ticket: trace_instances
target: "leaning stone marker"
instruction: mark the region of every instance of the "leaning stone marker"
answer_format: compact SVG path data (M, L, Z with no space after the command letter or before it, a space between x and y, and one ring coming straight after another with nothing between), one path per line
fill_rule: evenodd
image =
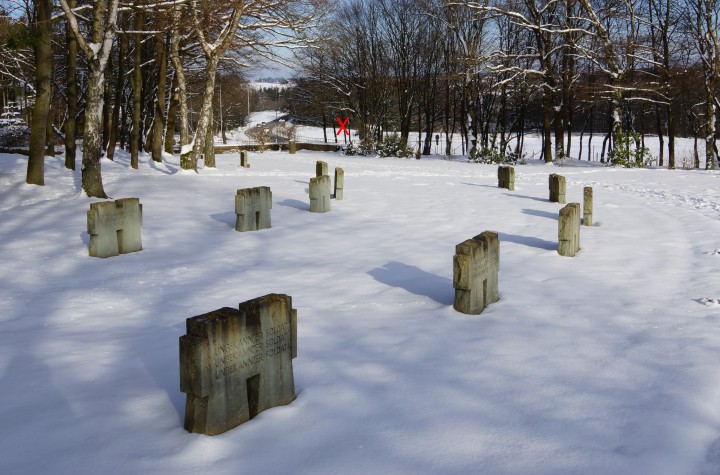
M563 204L566 203L566 181L564 176L559 175L555 174L551 174L549 177L549 201Z
M138 198L126 198L118 200L92 203L87 214L87 231L90 236L89 247L89 256L104 258L142 250L141 236L142 216L142 207Z
M561 256L574 257L580 249L580 203L570 203L561 209L559 214L558 229L558 252Z
M498 168L498 187L507 189L510 191L514 191L515 173L514 167L505 165L500 165Z
M289 154L296 154L297 150L296 142L293 140L289 140L288 144L288 148Z
M238 190L235 198L236 230L241 232L250 231L254 231L271 228L272 193L270 187L258 187Z
M248 151L240 151L240 166L244 168L250 168L249 159L249 155Z
M335 168L334 192L334 196L336 200L344 200L344 170L341 168Z
M319 177L325 175L329 175L328 169L328 165L326 162L322 161L317 161L316 164L316 176Z
M588 226L593 226L593 187L584 187L583 217L583 225Z
M462 313L474 315L479 314L490 304L496 302L499 298L498 282L499 264L499 239L497 234L492 232L485 232L457 245L453 263L453 286L455 290L454 309Z
M180 390L187 394L184 426L187 431L209 435L220 434L250 420L264 410L292 402L295 398L292 359L297 355L297 313L292 307L291 296L272 294L239 304L239 309L222 308L209 313L186 319L186 335L180 337Z
M313 212L320 213L329 212L331 209L330 193L331 185L331 181L329 175L324 175L312 178L311 178L309 187L310 199L310 211Z

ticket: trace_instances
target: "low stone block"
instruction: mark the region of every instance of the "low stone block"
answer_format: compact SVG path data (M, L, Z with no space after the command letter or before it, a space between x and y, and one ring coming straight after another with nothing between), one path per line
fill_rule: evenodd
M310 211L313 212L320 213L329 212L331 209L330 193L331 185L331 181L329 175L324 175L312 178L311 178L309 187L310 199Z
M583 193L584 197L583 208L583 225L588 226L593 226L593 187L584 187Z
M247 151L240 151L240 166L244 168L250 168L249 159L249 152Z
M564 176L559 175L555 174L551 174L549 177L549 201L564 204L566 203L566 181Z
M87 231L90 236L89 247L89 256L105 258L142 250L141 236L142 216L142 207L138 198L126 198L110 201L92 203L87 214Z
M499 238L497 234L492 232L485 232L457 245L453 263L453 286L455 290L454 309L462 313L474 315L479 314L490 304L499 300L498 280L499 268Z
M325 175L329 175L328 169L328 165L326 162L322 161L317 161L316 164L316 175L317 177Z
M498 168L498 187L507 189L510 191L514 191L515 177L515 171L514 167L506 165L500 165Z
M250 231L254 231L271 228L272 193L270 187L258 187L238 190L235 198L236 230L241 232Z
M334 192L334 196L336 200L344 200L344 170L341 168L335 168Z
M297 312L292 307L291 296L271 294L239 304L239 309L226 307L186 320L186 335L180 337L180 390L187 394L185 412L184 428L190 432L214 435L222 433L248 421L264 410L292 402L295 398L292 358L297 355Z
M571 203L560 209L558 224L558 252L561 256L574 257L580 249L580 203Z
M293 140L289 140L288 144L288 148L289 154L296 154L297 150L296 142Z

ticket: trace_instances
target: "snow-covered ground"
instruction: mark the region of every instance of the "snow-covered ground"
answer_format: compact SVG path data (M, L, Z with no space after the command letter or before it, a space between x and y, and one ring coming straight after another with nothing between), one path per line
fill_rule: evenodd
M126 153L102 164L106 191L115 198L140 197L144 211L143 251L107 259L88 258L85 215L92 201L79 192L80 173L64 170L61 157L47 160L45 188L24 184L26 158L0 154L0 443L0 474L262 473L345 474L710 474L720 469L720 173L532 164L517 167L516 192L497 189L496 167L435 158L414 160L345 157L336 153L251 153L251 169L240 168L238 154L217 155L218 169L180 173L177 158L158 165L143 157L139 171L131 170ZM186 318L273 292L290 294L299 313L298 358L293 361L297 398L291 405L268 410L246 424L214 438L183 431L184 394L179 391L178 338L184 333ZM498 231L501 241L500 300L477 317L453 311L452 260L455 244L486 230ZM595 186L595 226L581 230L582 253L571 259L556 253L558 204L548 202L547 174L554 172L567 176L569 201L581 201L583 185ZM234 232L234 194L238 188L268 185L273 191L272 229L251 233ZM319 158L346 170L345 201L333 201L330 214L308 213L308 181Z

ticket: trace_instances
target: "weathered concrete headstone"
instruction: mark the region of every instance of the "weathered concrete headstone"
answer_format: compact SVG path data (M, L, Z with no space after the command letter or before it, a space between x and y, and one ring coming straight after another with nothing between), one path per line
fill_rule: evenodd
M249 152L247 151L240 151L240 166L244 168L250 168L249 159Z
M340 167L335 168L334 191L334 196L336 200L344 200L344 170Z
M514 191L515 175L515 171L514 167L506 165L500 165L498 168L498 187L507 189L510 191Z
M92 203L87 214L87 231L90 236L89 247L89 256L104 258L142 250L141 236L142 216L142 207L138 198L126 198L110 201Z
M569 203L559 211L558 230L558 252L561 256L574 257L580 249L580 203Z
M296 154L297 150L296 142L293 140L289 140L288 145L289 154Z
M584 187L583 217L583 225L588 226L593 226L593 187Z
M453 260L453 286L455 290L454 309L462 313L475 315L480 313L490 304L496 302L499 298L498 280L499 266L499 238L497 234L492 232L485 232L461 243L456 246L456 253Z
M220 434L250 420L262 411L276 406L287 405L295 399L292 359L297 356L297 312L292 307L291 296L272 294L239 304L239 309L223 308L186 320L186 335L180 337L180 391L187 393L184 426L187 431L209 435Z
M238 190L235 198L236 230L241 232L248 231L254 231L271 228L272 193L270 188L265 186Z
M317 161L316 164L316 175L317 177L325 175L329 175L328 166L327 162L321 161Z
M549 199L551 202L555 202L563 204L566 203L566 181L564 176L559 175L555 174L551 174L549 177Z
M330 193L331 187L331 181L329 175L324 175L322 176L318 176L310 179L309 191L310 197L310 211L320 213L329 212L331 209Z

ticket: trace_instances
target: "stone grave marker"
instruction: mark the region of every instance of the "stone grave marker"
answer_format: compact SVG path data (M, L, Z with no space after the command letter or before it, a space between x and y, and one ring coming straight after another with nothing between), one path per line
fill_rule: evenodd
M317 177L325 175L329 175L328 166L327 162L321 161L317 161L316 164L316 175Z
M564 176L559 175L555 174L551 174L549 177L549 201L564 204L566 203L566 181Z
M249 159L249 152L247 151L240 151L240 166L244 168L250 168Z
M498 280L499 266L499 238L497 234L492 232L485 232L457 245L453 263L453 286L455 290L454 309L462 313L474 315L480 314L489 304L496 302L499 298Z
M339 168L335 168L334 192L334 196L336 200L344 200L344 169L337 167Z
M297 356L297 312L292 307L291 296L277 294L270 294L240 304L238 309L226 307L186 320L186 335L180 337L180 390L187 394L184 427L187 431L209 435L220 434L250 420L262 411L276 406L287 405L295 399L292 359Z
M514 191L515 175L515 171L514 167L506 165L500 165L498 168L498 187L507 189L510 191Z
M330 193L331 185L331 181L329 175L325 175L319 176L310 179L309 194L310 192L310 211L313 212L320 213L329 212L331 209Z
M580 249L580 203L571 203L560 209L558 224L558 252L561 256L574 257Z
M583 225L588 226L593 226L593 187L584 187L583 193L584 197L583 208Z
M87 231L90 236L89 247L89 256L104 258L142 250L141 236L142 216L142 206L137 198L125 198L112 201L108 201L92 203L87 214Z
M289 154L296 154L297 150L296 142L293 140L289 140L288 144L288 148Z
M235 198L236 230L241 232L250 231L256 231L271 228L272 193L270 188L265 186L238 190Z

